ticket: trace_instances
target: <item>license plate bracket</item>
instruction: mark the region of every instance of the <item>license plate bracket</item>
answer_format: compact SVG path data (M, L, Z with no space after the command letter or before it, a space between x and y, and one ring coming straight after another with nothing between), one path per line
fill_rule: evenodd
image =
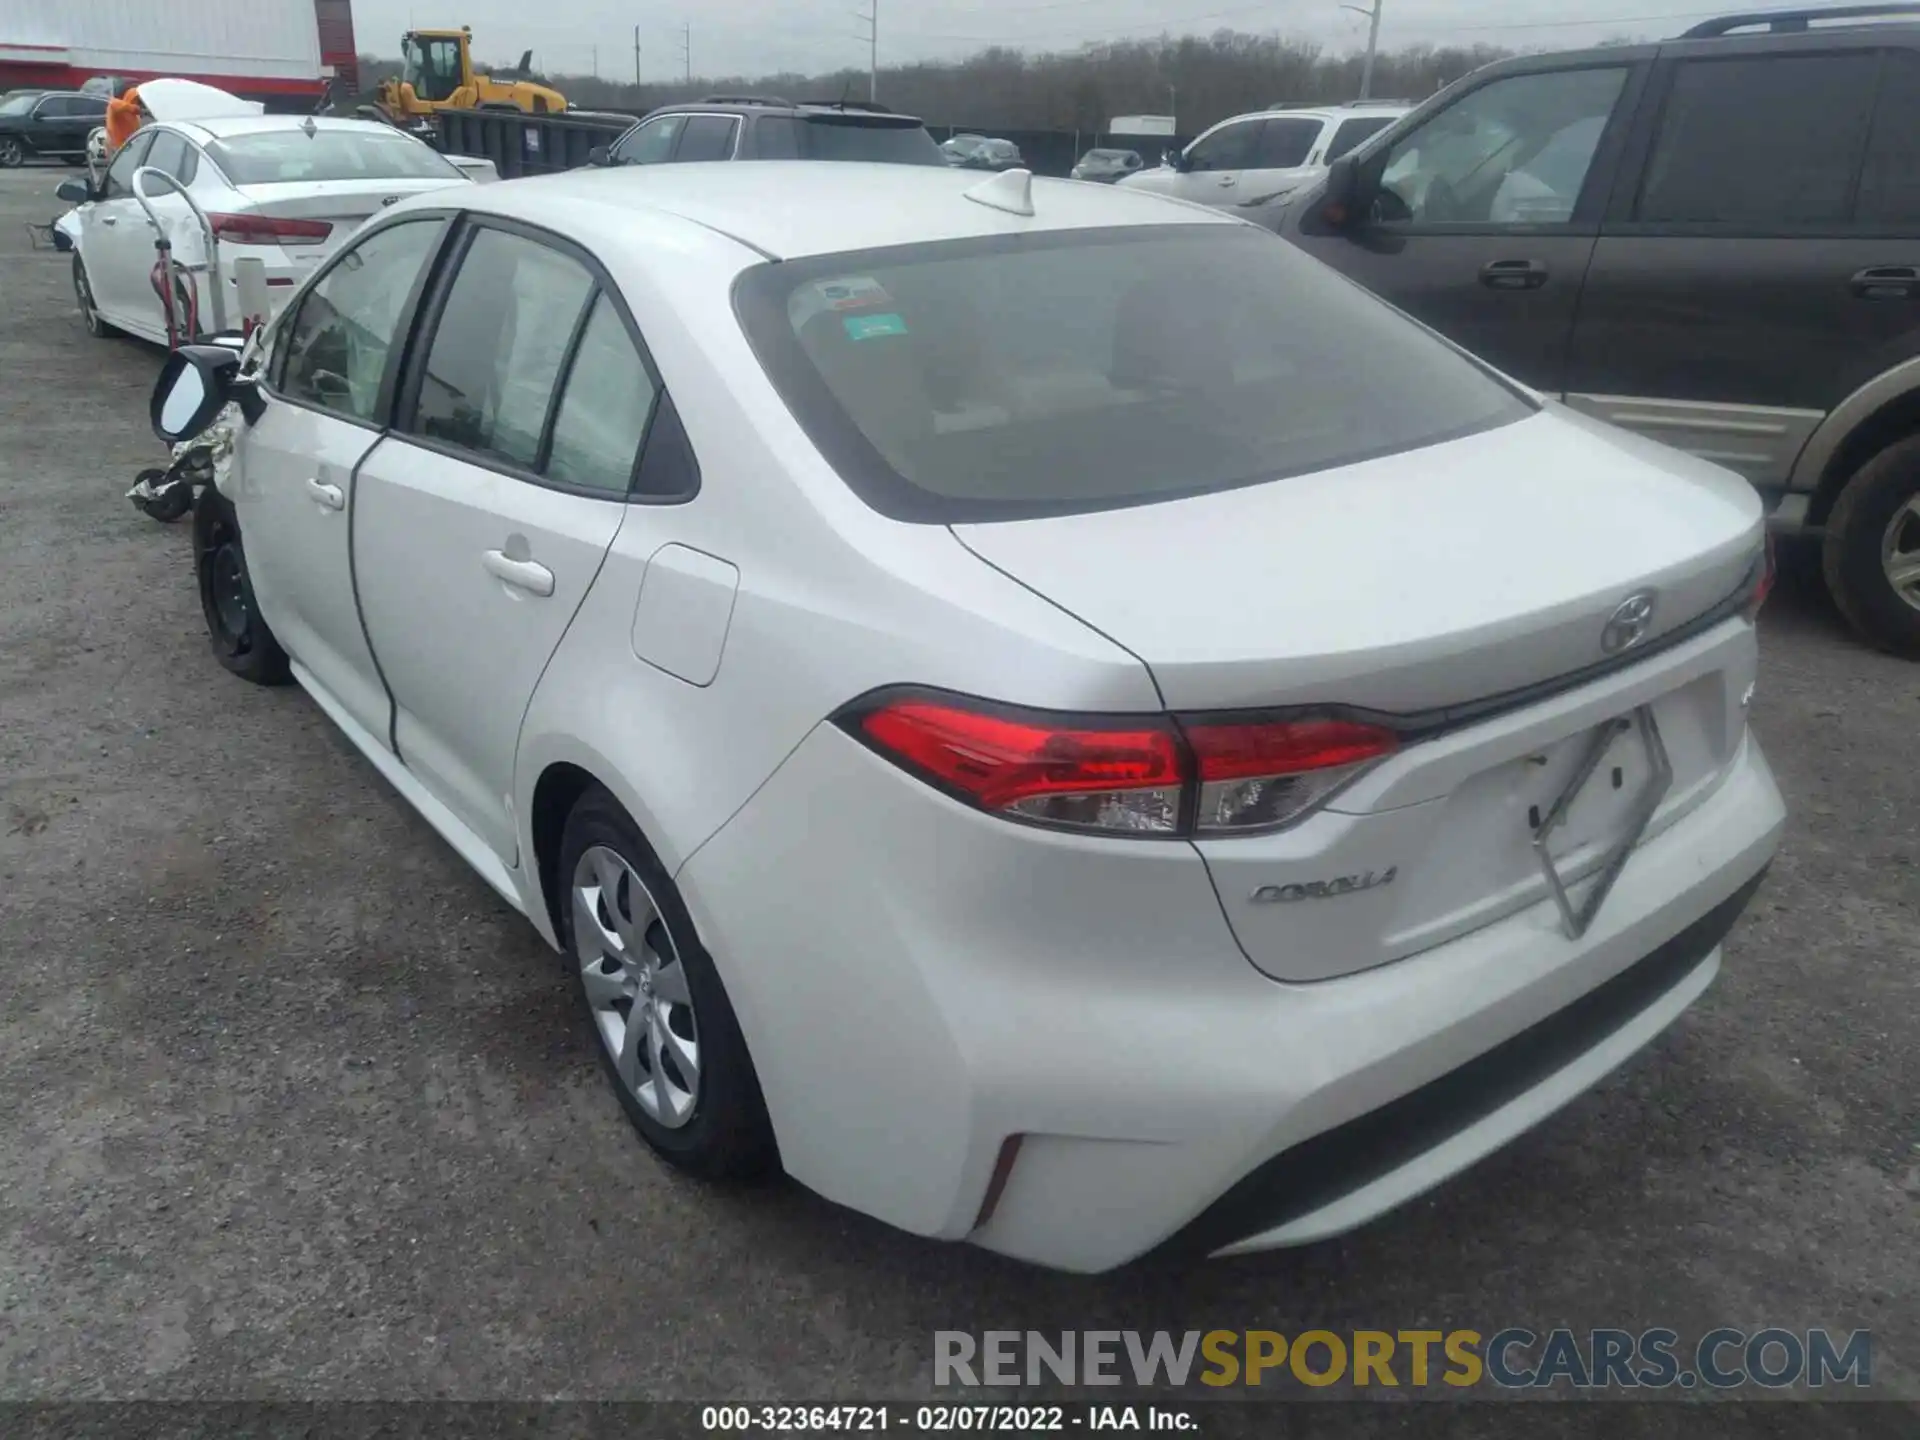
M1573 776L1532 834L1532 847L1557 903L1567 936L1579 940L1591 925L1669 789L1673 779L1673 768L1650 705L1640 707L1629 716L1612 718L1594 729ZM1567 818L1577 798L1592 779L1617 738L1637 729L1651 768L1646 781L1635 798L1621 836L1607 852L1592 889L1576 907L1549 848L1549 840Z

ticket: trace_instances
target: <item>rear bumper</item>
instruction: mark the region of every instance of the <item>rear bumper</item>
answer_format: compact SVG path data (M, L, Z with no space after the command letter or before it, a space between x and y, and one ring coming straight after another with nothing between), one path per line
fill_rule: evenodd
M972 812L910 780L839 732L823 726L680 873L683 892L728 986L755 1059L788 1171L820 1193L905 1228L1069 1270L1103 1271L1167 1244L1193 1254L1301 1243L1355 1227L1457 1172L1569 1100L1668 1024L1711 982L1718 943L1776 848L1785 810L1764 758L1749 737L1713 794L1637 851L1590 930L1570 941L1550 901L1376 970L1308 984L1279 983L1255 971L1235 945L1198 855L1190 850L1022 830ZM983 1224L981 1211L1007 1139L1019 1135L1018 1155Z

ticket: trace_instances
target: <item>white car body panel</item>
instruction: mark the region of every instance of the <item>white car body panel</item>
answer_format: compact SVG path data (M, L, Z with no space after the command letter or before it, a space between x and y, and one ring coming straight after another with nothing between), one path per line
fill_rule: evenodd
M1254 207L1301 186L1324 173L1332 158L1331 147L1341 125L1348 120L1390 117L1396 119L1412 108L1401 104L1362 104L1349 108L1268 110L1229 117L1196 136L1183 155L1233 127L1256 124L1269 119L1297 119L1319 121L1322 128L1299 165L1287 167L1255 166L1189 172L1164 163L1122 176L1116 186L1217 207Z
M1275 833L1189 842L1040 830L972 809L890 764L829 719L854 698L903 682L1045 710L1112 715L1330 698L1397 709L1479 698L1533 664L1558 678L1590 661L1615 594L1658 576L1670 623L1710 606L1758 535L1758 501L1721 472L1553 411L1442 446L1196 499L1048 520L954 526L903 523L868 507L816 449L731 315L733 281L762 262L930 239L1135 224L1231 225L1226 216L1106 187L1034 180L1032 217L971 202L969 172L785 162L587 171L402 200L393 214L456 207L564 230L617 284L699 456L700 492L683 503L625 503L547 489L399 438L379 441L343 488L347 511L316 514L275 398L260 432L286 453L234 486L254 563L258 600L322 707L450 843L557 945L544 787L585 771L625 807L675 883L738 1013L788 1172L826 1196L910 1230L1069 1269L1104 1270L1162 1244L1263 1162L1441 1077L1623 975L1749 885L1776 848L1784 807L1744 715L1757 655L1752 624L1738 612L1636 661L1459 726L1379 761L1305 822ZM1643 704L1661 710L1677 782L1589 930L1571 939L1538 874L1512 870L1529 799L1513 768ZM1711 980L1720 951L1707 945L1625 1026L1578 1048L1503 1104L1347 1193L1224 1245L1235 1250L1304 1242L1357 1224L1446 1177L1571 1098L1670 1022ZM1346 863L1403 867L1392 888L1250 916L1242 899L1260 886L1337 874ZM296 588L330 583L356 595L370 660L328 644ZM551 569L552 596L516 591L483 562L490 549ZM1575 833L1570 872L1592 864L1605 817ZM1024 1136L991 1216L982 1213L999 1156ZM339 519L353 535L348 577L332 544Z
M202 148L211 140L265 130L292 130L306 124L309 117L259 114L258 107L159 125L180 135L199 152L196 172L186 189L205 214L260 214L327 221L332 227L325 240L262 244L220 240L218 249L229 323L236 323L240 292L233 262L245 256L261 260L272 317L325 258L335 252L367 218L407 197L473 183L458 167L443 178L409 178L339 181L297 181L233 185ZM165 315L150 278L155 259L155 232L144 207L129 195L78 205L72 229L100 313L110 324L154 343L166 343ZM176 245L175 256L182 264L205 263L205 244L187 201L170 188L152 185L148 200ZM376 121L314 116L311 123L323 130L360 130L385 137L397 133ZM194 279L203 320L211 323L210 277L203 272ZM224 93L197 86L216 98ZM176 107L197 114L193 104Z

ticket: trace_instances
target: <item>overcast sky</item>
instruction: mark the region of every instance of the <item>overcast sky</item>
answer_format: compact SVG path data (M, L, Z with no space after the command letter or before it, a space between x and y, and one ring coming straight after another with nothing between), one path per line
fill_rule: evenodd
M532 47L539 67L560 73L589 73L596 63L604 77L632 78L634 27L638 24L643 79L682 72L682 24L691 23L693 72L706 77L867 66L865 12L870 0L353 0L356 36L362 52L396 54L400 33L410 25L470 24L479 54L493 63ZM1036 50L1069 49L1100 40L1211 32L1221 28L1302 37L1336 50L1364 47L1367 20L1331 0L1059 0L878 0L880 64L959 57L996 41ZM1543 47L1576 46L1624 33L1655 36L1673 33L1692 19L1719 13L1695 0L1383 0L1382 48L1427 41ZM1771 0L1760 0L1753 8L1780 8Z

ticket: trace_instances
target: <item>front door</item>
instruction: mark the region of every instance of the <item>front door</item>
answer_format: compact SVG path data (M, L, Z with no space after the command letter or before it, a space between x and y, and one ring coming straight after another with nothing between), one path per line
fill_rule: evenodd
M1920 58L1907 51L1882 51L1864 34L1824 37L1818 50L1731 49L1741 42L1699 42L1655 72L1656 116L1630 154L1640 180L1616 193L1595 253L1568 376L1569 400L1594 413L1737 469L1763 489L1784 486L1805 440L1826 412L1868 379L1920 353L1920 202L1914 138L1920 131Z
M1366 162L1362 185L1369 211L1345 229L1313 231L1313 206L1288 219L1286 237L1529 386L1556 394L1563 388L1567 351L1621 132L1635 68L1625 62L1503 75L1467 92Z
M267 379L267 410L247 431L232 485L258 605L279 641L319 690L380 744L390 743L391 713L386 688L360 623L350 545L352 529L367 524L359 494L361 461L380 439L382 396L392 383L388 373L428 263L443 237L444 219L426 216L380 228L334 258L283 323Z
M409 379L396 430L360 466L354 532L355 568L367 633L393 694L398 754L411 772L509 867L517 863L513 770L520 725L539 678L591 584L626 513L626 496L646 408L606 396L609 365L599 341L624 324L582 257L551 237L485 223L474 228L452 284L444 290L422 364ZM609 429L629 437L624 460L610 468L592 463Z
M96 308L114 321L135 317L142 334L150 330L151 291L148 277L154 260L153 232L138 201L132 197L132 174L143 164L155 132L146 129L133 136L116 155L105 174L101 199L89 203L81 217L81 250Z

